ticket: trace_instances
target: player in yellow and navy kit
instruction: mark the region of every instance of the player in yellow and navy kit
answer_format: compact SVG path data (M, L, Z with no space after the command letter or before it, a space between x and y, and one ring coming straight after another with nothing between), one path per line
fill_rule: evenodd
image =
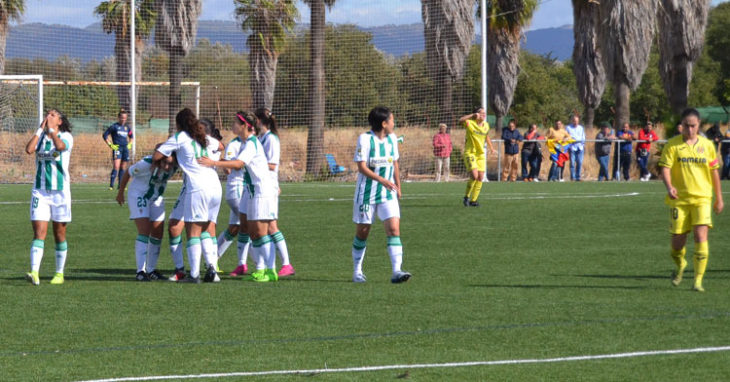
M74 142L71 133L71 126L67 118L59 111L51 109L40 127L26 145L26 153L36 155L36 174L31 196L30 217L34 233L30 253L31 271L26 274L26 279L34 285L39 285L39 270L44 251L44 243L48 227L48 220L52 221L53 232L56 244L56 272L50 284L64 284L64 270L67 254L66 229L68 224L71 220L71 200L69 167L70 157Z
M490 151L494 151L492 143L488 136L490 127L486 120L486 112L483 108L477 107L472 114L466 115L460 118L459 122L463 124L466 129L464 155L464 162L470 178L467 184L466 191L463 201L464 206L471 206L475 207L479 206L478 199L482 185L482 181L486 171L486 154L484 146L486 141Z
M702 282L706 267L709 251L707 240L708 230L712 226L711 204L717 214L721 212L724 206L718 169L720 167L713 142L699 135L700 115L695 109L687 109L682 114L682 134L669 140L662 150L662 155L658 164L661 168L663 181L667 190L665 202L670 208L671 255L677 267L672 277L672 284L677 287L682 280L683 272L687 264L685 260L687 234L693 230L695 244L694 263L694 290L704 292ZM714 205L712 205L713 190L715 195Z

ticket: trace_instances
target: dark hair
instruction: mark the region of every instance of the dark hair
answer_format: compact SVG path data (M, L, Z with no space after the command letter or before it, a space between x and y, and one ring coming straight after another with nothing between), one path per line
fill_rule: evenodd
M278 136L278 130L276 120L273 114L269 109L265 108L258 108L254 113L261 123L265 126L274 134Z
M481 106L477 106L473 109L472 113L478 113L479 111L485 109Z
M240 125L244 126L250 131L255 131L256 117L253 113L245 111L237 111L235 121Z
M220 141L222 141L223 138L219 130L212 121L207 118L202 118L199 122L203 125L206 131L206 134Z
M121 109L120 110L117 116L118 117L119 117L123 114L128 114L128 112L124 109L123 108Z
M388 118L393 114L389 108L381 106L379 106L372 109L369 114L368 119L371 129L375 132L383 131L383 127L382 123L388 120Z
M72 128L72 126L65 114L59 110L54 108L52 108L47 111L56 111L59 115L61 119L61 123L59 127L59 131L66 132L71 132Z
M191 138L203 147L207 147L207 140L204 126L200 123L193 112L188 108L183 108L176 116L176 122L178 130L186 132Z
M691 108L686 108L681 114L681 119L683 119L689 116L695 116L698 120L701 119L700 114L697 109Z

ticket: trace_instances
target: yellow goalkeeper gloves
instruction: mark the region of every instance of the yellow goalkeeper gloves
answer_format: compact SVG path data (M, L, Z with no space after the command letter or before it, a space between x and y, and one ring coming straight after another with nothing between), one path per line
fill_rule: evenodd
M132 142L129 142L127 145L128 150L129 149L132 149L132 144L133 146Z
M119 149L119 145L111 143L108 143L109 146L112 150L117 151Z

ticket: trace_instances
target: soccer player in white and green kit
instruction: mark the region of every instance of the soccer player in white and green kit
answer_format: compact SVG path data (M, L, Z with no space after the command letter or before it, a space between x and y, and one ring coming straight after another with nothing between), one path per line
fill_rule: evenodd
M397 138L393 132L395 126L393 114L387 107L376 107L370 111L368 118L371 130L359 136L354 159L357 164L358 173L353 208L353 220L357 227L352 248L353 266L353 283L363 283L367 280L362 270L366 247L366 243L375 215L384 223L387 240L387 249L391 260L392 270L391 283L401 283L407 281L412 275L402 270L402 246L400 238L400 215L398 199L401 195L398 161L399 157Z
M66 226L71 220L71 200L69 167L71 151L73 146L73 138L71 134L71 125L65 116L57 110L51 109L48 113L41 126L26 145L26 153L35 154L37 169L31 196L30 217L34 233L34 237L30 252L31 271L26 274L26 279L34 285L40 285L39 271L44 251L44 242L48 227L48 220L52 221L56 253L56 272L50 283L55 284L64 284L64 268L67 255Z

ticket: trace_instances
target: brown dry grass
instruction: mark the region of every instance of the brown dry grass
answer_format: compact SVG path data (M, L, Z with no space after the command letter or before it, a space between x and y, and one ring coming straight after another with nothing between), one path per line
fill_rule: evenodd
M71 177L74 182L107 182L111 167L110 150L102 140L101 134L82 134L74 134L74 146L71 164ZM397 128L396 135L404 135L405 139L400 148L401 154L400 164L402 175L407 178L416 180L431 179L434 169L434 162L432 154L432 138L436 131L434 128L410 127ZM9 183L30 183L35 171L34 156L25 154L24 148L31 134L0 133L0 182ZM305 179L306 147L307 131L303 129L284 129L279 132L282 146L280 176L283 181L300 181ZM351 128L325 130L325 152L333 154L338 164L346 167L349 171L348 175L336 177L337 180L353 180L356 173L356 166L352 160L357 136L367 130ZM464 136L464 129L453 129L451 135L455 151L452 155L452 179L457 180L465 178L464 167L459 154L463 148ZM139 130L137 136L137 148L138 158L153 151L155 144L166 140L166 134L156 134ZM584 161L583 178L587 180L596 180L598 171L598 164L595 158L593 143L587 143ZM488 172L494 179L498 170L498 155L494 153L488 156ZM550 164L547 151L543 144L543 165L541 171L541 178L546 178ZM632 164L632 178L636 178L638 174L637 164ZM229 131L223 131L224 141L230 140L233 134ZM590 131L586 134L588 139L593 139L597 131ZM657 156L652 154L651 168L655 167ZM503 153L502 146L495 142L495 146ZM659 128L657 133L663 137L663 129ZM492 131L491 138L496 141L496 134Z

